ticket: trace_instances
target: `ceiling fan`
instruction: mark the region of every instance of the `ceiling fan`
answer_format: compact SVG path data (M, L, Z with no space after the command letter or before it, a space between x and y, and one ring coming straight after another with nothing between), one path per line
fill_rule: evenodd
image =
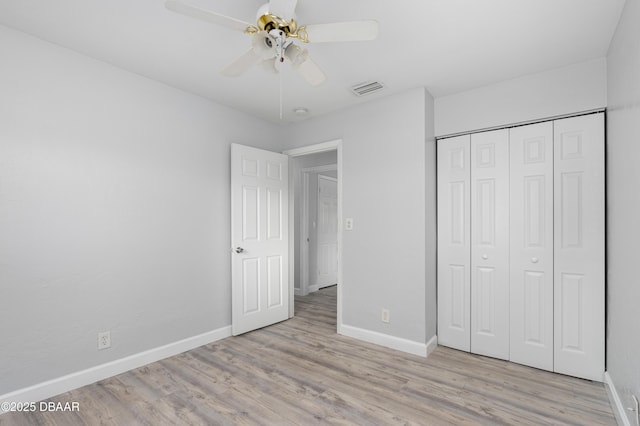
M308 50L294 43L296 40L304 44L309 43L364 41L376 39L378 32L378 22L374 20L367 20L299 26L295 19L295 11L297 0L272 0L258 9L256 25L200 8L178 0L167 0L165 4L166 8L175 12L243 32L252 36L252 48L222 70L222 74L228 76L237 76L242 74L254 65L262 64L264 68L277 73L285 61L290 62L293 69L297 70L308 83L315 86L326 80L326 76L320 68L309 56Z

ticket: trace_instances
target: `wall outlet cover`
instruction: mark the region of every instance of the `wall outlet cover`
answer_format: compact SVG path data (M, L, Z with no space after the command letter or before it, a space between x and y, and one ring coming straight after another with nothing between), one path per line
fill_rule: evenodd
M108 349L111 345L111 340L110 331L106 331L104 332L99 332L98 335L98 350Z
M353 225L354 221L353 218L346 218L345 221L345 229L348 230L353 230Z

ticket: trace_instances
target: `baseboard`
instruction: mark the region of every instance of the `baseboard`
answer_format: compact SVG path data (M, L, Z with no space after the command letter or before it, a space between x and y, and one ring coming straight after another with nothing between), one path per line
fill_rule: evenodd
M339 333L346 336L365 341L389 348L416 355L426 357L428 353L427 348L428 350L427 344L413 341L381 333L342 324L339 329Z
M294 296L302 296L303 294L302 289L298 288L294 288Z
M427 357L428 356L437 348L437 335L434 335L426 344Z
M73 373L54 379L8 393L0 396L0 407L5 402L37 402L122 373L184 352L222 339L231 336L231 326L222 328L185 339L100 365ZM0 408L0 414L5 412Z
M611 406L617 421L618 425L623 426L631 426L630 422L626 414L626 412L620 399L614 384L608 372L604 372L604 380L605 386L609 400Z
M330 287L337 285L337 284L333 283L335 284L325 284L321 285L317 284L308 286L308 293L310 293L318 291L325 288Z

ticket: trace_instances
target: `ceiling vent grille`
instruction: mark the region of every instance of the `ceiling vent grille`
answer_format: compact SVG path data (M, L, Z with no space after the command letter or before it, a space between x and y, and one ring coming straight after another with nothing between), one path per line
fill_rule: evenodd
M385 87L382 83L375 81L372 82L368 82L355 85L351 87L351 90L355 95L360 96L368 95L380 91Z

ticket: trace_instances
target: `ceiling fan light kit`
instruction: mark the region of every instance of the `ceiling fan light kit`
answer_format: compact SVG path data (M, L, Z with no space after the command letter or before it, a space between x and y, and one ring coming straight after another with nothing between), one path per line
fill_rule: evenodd
M178 0L168 0L164 3L167 9L187 16L206 21L232 29L241 31L252 36L252 48L222 70L225 76L239 76L252 67L262 62L265 69L279 71L279 66L286 61L291 62L293 68L310 84L315 86L320 84L326 80L326 76L319 66L311 60L307 50L294 44L295 40L304 43L359 41L374 40L378 34L378 21L368 20L299 26L294 17L297 0L272 0L259 8L257 12L256 25L200 8ZM265 61L273 59L273 67Z

